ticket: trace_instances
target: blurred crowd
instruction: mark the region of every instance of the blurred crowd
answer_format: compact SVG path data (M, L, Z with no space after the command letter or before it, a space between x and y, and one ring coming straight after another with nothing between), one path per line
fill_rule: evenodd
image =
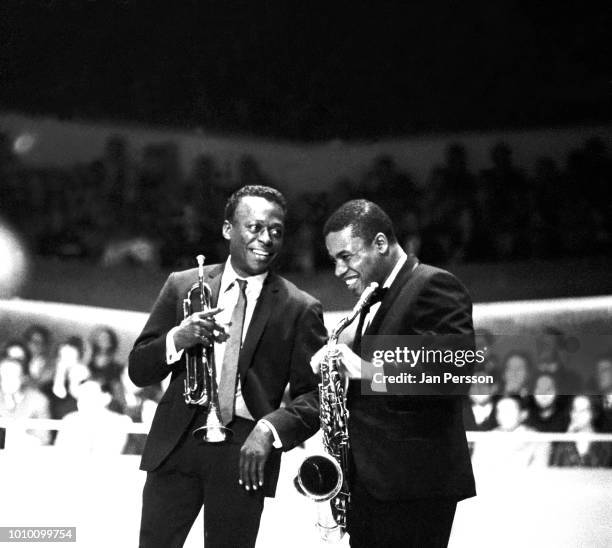
M359 179L340 179L328 191L290 195L286 251L281 260L281 269L309 274L328 263L319 233L322 223L334 208L350 198L365 197L378 203L391 215L405 249L417 253L424 261L442 266L468 261L500 261L520 259L603 255L612 252L612 205L607 192L612 176L612 160L602 140L594 136L568 155L563 166L543 154L530 174L514 163L510 147L500 142L490 150L490 167L477 173L470 171L466 150L460 143L449 145L444 163L434 167L426 184L418 184L388 156L379 156ZM246 184L268 184L284 190L287 181L272 181L250 155L242 157L237 168L219 164L213 156L202 155L195 161L190 174L181 173L176 143L162 143L145 147L138 162L134 160L123 137L110 137L100 159L67 169L34 169L23 166L13 152L7 137L0 135L0 214L16 227L36 254L100 261L104 265L127 262L171 268L192 267L194 250L205 250L210 263L225 256L224 242L219 238L225 200L234 189Z
M502 360L495 352L495 336L484 330L477 331L477 348L487 348L486 359L477 373L491 375L495 383L472 384L464 412L464 421L467 431L575 433L612 433L612 352L604 353L596 357L591 378L585 380L575 371L567 367L568 348L567 337L555 328L544 328L536 338L536 351L530 352L521 348L509 350ZM520 436L473 443L472 447L473 465L482 470L511 466L612 467L612 443L586 440L545 443L526 440Z
M58 431L10 429L6 447L25 447L53 444L72 453L141 454L146 438L144 434L125 433L131 423L143 423L148 429L163 391L161 386L138 389L128 378L126 365L117 360L118 336L110 327L100 326L93 329L86 340L72 335L58 342L46 327L35 324L27 328L21 337L0 342L0 417L61 419L66 425ZM500 347L495 336L485 330L477 330L477 347L485 350L486 358L475 373L493 376L495 382L471 385L464 411L464 420L467 431L577 433L612 433L612 353L601 354L595 361L591 378L586 379L567 366L568 348L567 337L557 329L546 327L537 335L535 352L513 347L501 360L496 350ZM529 441L519 435L472 442L473 465L480 470L494 470L501 467L557 466L564 467L612 467L612 443L589 440L545 442ZM5 448L5 432L0 428L0 448Z
M162 392L161 385L139 389L129 380L126 364L117 360L118 340L116 332L108 326L93 328L86 341L75 335L56 342L52 333L43 325L33 324L18 338L0 342L0 416L24 419L62 419L69 427L58 431L10 429L7 444L14 448L53 444L72 452L120 454L140 454L144 446L145 434L125 434L125 427L134 422L142 422L149 426ZM0 428L0 448L4 448L6 431Z

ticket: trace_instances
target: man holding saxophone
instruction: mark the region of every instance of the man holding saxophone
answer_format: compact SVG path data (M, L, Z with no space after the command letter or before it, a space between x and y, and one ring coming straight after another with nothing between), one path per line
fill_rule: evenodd
M155 384L171 374L171 382L158 407L144 452L140 469L148 471L143 493L140 547L181 547L203 504L206 548L255 546L264 496L273 496L280 467L280 450L289 450L315 433L319 426L317 380L308 364L311 356L326 340L320 303L269 269L282 246L286 208L284 197L271 187L246 186L233 193L226 206L222 234L229 243L230 255L225 263L171 274L162 289L149 318L129 357L129 374L137 386ZM193 388L183 356L203 353L215 364L208 400L216 405L185 404L199 399L184 394ZM199 278L211 297L209 307L187 311L183 302ZM216 432L231 432L223 442L199 434L212 429ZM279 408L287 383L290 387L291 400L286 407Z
M349 381L347 393L348 429L351 456L348 473L350 497L347 521L351 547L398 547L439 548L447 546L458 500L476 495L462 417L461 398L447 393L432 396L398 391L394 384L372 385L371 355L366 350L366 339L370 349L392 337L416 338L457 336L469 346L474 341L470 298L462 284L450 273L418 262L416 257L406 255L397 242L390 219L380 207L366 200L353 200L342 205L328 220L324 228L325 241L328 252L335 264L335 273L355 295L361 295L373 281L383 288L361 313L352 349L343 343L335 346L341 372ZM325 345L310 361L315 373L330 350Z

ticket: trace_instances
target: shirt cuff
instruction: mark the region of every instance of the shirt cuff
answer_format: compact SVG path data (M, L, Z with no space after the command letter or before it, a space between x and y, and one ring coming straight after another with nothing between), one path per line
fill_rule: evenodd
M177 352L174 342L173 337L179 326L174 326L168 333L166 337L166 363L169 365L175 363L181 359L184 351L183 349Z
M273 442L273 447L276 449L281 449L283 445L275 427L266 419L259 419L258 423L269 429L273 436L274 441Z

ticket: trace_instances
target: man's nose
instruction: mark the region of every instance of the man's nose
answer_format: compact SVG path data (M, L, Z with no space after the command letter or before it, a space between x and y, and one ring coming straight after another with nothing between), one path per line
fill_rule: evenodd
M269 230L268 228L263 228L259 233L258 240L266 246L271 245L272 241Z
M341 261L337 261L335 264L334 275L339 278L343 276L347 269L346 265Z

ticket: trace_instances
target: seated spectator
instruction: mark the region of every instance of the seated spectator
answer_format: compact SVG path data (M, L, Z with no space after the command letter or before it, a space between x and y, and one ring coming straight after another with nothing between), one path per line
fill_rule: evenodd
M520 436L507 435L503 437L493 437L489 440L475 442L472 457L472 463L475 471L499 470L534 466L543 467L547 465L550 451L549 444L523 440ZM496 432L517 433L533 431L523 424L527 414L523 406L523 401L517 396L504 396L498 402L496 408L496 418L498 426L491 431Z
M515 395L525 399L529 391L530 377L532 373L532 368L531 361L527 353L517 351L511 351L503 361L501 377L501 393L504 395Z
M567 339L561 331L554 327L546 327L538 335L536 339L537 354L536 367L537 371L541 373L548 373L555 376L557 381L558 394L563 395L575 394L582 391L582 380L579 374L567 368L565 364L567 356Z
M495 398L498 388L497 384L478 383L470 385L468 404L464 409L464 421L465 429L469 431L490 431L498 426L495 416ZM475 372L474 375L484 375L484 371Z
M608 467L612 465L612 444L605 442L593 442L586 440L582 440L574 442L556 442L553 447L551 462L551 466L570 467ZM573 433L592 433L597 431L595 427L599 410L596 406L595 399L586 395L576 395L572 400L569 424L566 432Z
M15 339L8 341L4 348L2 353L2 357L8 357L16 360L23 364L26 368L29 363L30 363L31 357L30 353L26 345L18 340Z
M27 365L27 373L32 384L36 387L44 391L52 382L54 374L50 358L51 342L51 333L47 328L38 324L36 324L29 327L24 334L24 339L30 355L30 360Z
M529 398L528 402L529 406L529 415L524 424L540 432L565 432L567 427L567 414L562 400L558 395L555 377L549 374L539 374L534 380L532 394Z
M66 415L63 420L67 427L59 431L55 444L56 446L78 454L83 453L120 454L126 444L127 434L123 429L132 422L129 417L112 411L108 408L112 398L110 386L100 378L90 378L83 381L76 389L77 410Z
M61 419L68 413L76 410L75 388L84 380L90 376L89 368L83 363L84 351L84 345L81 337L72 336L58 346L55 368L55 374L52 388L51 405L51 412L54 419Z
M607 353L602 355L596 360L594 373L587 385L588 393L595 396L599 399L601 410L601 414L597 426L603 432L612 432L612 354Z
M49 405L48 399L36 388L28 385L23 364L14 359L6 357L0 360L0 416L18 419L43 418L50 418ZM48 430L21 430L17 427L13 427L9 432L9 447L28 447L48 444L50 440L50 434ZM3 431L0 436L0 448L4 448L5 435Z
M119 344L119 340L115 331L109 327L103 327L95 328L91 333L89 339L92 353L90 361L88 365L90 372L93 377L100 377L111 386L120 381L121 373L125 366L118 362L116 356Z

